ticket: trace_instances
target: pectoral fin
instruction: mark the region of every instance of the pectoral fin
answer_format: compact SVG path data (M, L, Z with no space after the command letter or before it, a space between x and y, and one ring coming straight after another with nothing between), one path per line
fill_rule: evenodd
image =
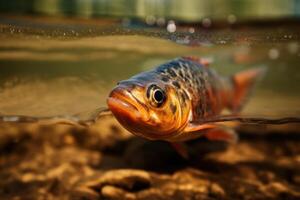
M238 139L238 138L234 130L226 126L213 123L205 124L190 123L184 130L183 133L183 137L178 141L184 141L190 139L194 139L198 137L199 137L199 135L203 136L210 140L221 141L223 141L231 143L235 143ZM189 155L186 147L184 143L180 142L171 142L172 147L176 150L179 155L188 160L189 156Z
M190 123L185 129L184 132L186 132L190 134L201 134L205 137L210 140L215 140L224 141L232 143L234 143L237 141L238 137L234 130L228 127L221 125L210 123L212 124L200 124L198 125L194 123Z
M223 126L219 126L221 127L218 127L206 130L206 132L204 134L205 137L210 140L225 141L231 143L236 143L238 139L238 137L234 130Z
M190 132L201 131L214 128L217 126L213 124L207 124L191 123L193 122L189 123L185 129L184 128L184 132Z

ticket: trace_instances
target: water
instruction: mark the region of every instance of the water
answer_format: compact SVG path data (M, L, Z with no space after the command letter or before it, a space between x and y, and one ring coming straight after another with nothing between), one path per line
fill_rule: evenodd
M213 61L211 67L215 68L220 74L228 75L247 68L265 66L269 69L265 76L241 114L245 115L268 118L300 117L300 71L299 67L300 55L300 28L296 24L288 23L277 26L271 26L264 27L253 25L238 26L234 28L200 29L198 24L178 24L162 26L148 26L137 23L128 24L123 21L106 19L90 20L63 19L59 18L10 16L1 18L0 37L0 115L23 115L43 117L60 115L71 116L77 113L92 112L100 107L106 107L106 97L113 86L118 82L142 71L148 70L170 59L181 56L190 55L205 57Z

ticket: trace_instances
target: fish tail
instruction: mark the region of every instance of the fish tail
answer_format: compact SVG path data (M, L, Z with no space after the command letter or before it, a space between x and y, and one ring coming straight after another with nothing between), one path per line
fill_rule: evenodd
M229 109L231 109L233 113L235 113L239 112L248 99L255 86L262 78L266 72L267 67L257 67L259 68L254 68L236 73L231 78L233 85L232 90L233 96L232 94L232 99L229 104Z

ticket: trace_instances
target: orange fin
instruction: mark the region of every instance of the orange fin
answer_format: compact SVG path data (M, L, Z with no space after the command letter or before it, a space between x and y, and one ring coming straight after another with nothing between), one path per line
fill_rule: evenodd
M198 122L192 123L194 122L190 122L186 128L185 126L184 132L188 133L189 132L201 131L214 128L217 126L213 124L199 124Z
M177 142L173 142L169 144L173 145L172 146L176 151L179 155L185 159L189 159L189 156L188 151L184 143Z
M208 58L202 58L194 56L184 56L181 58L193 61L202 64L200 65L209 66L213 61L212 62L212 58L206 57Z
M266 67L262 67L260 68L255 68L240 72L232 76L233 84L234 84L233 93L233 98L229 106L229 107L234 113L239 112L242 107L247 100L254 87L258 81L262 78L266 71Z
M220 126L220 127L210 129L205 132L204 135L207 139L211 140L215 140L224 141L231 143L236 143L238 139L238 137L234 130L224 126Z
M237 141L238 137L234 130L233 129L223 125L216 124L210 123L212 124L198 124L198 126L196 122L194 123L190 123L185 129L184 131L187 135L187 133L192 134L202 134L202 135L210 140L217 140L224 141L232 143L234 143Z

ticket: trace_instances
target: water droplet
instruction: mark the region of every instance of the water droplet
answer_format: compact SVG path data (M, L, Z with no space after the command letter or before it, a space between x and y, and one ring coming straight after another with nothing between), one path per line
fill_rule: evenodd
M227 17L227 20L229 24L233 24L236 23L237 19L235 15L231 14Z
M167 27L167 31L171 33L175 32L176 30L176 26L174 21L172 20L171 19L168 23Z
M160 26L164 26L166 22L164 18L162 17L161 17L157 19L157 25Z
M189 33L193 34L195 31L196 30L192 27L191 26L188 30Z
M210 18L204 18L202 21L203 28L204 27L206 27L207 28L211 26L212 22Z
M294 42L290 42L287 47L289 52L292 54L296 54L298 52L299 48L299 47L298 43Z
M145 20L148 25L154 25L156 20L154 16L150 15L148 16L147 16Z
M280 54L279 50L275 48L271 48L268 53L270 59L274 60L278 58Z

